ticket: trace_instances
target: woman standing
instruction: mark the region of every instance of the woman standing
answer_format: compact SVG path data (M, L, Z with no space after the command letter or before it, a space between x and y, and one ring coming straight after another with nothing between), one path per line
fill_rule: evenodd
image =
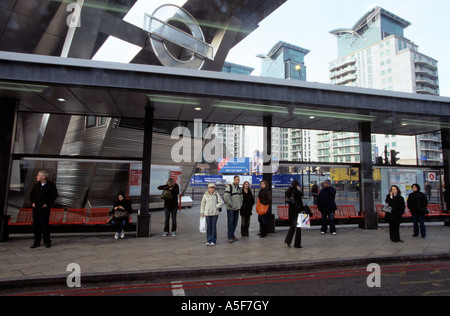
M294 246L296 248L301 248L301 228L297 227L298 214L303 211L302 193L300 190L300 186L298 181L294 180L291 185L286 192L286 196L289 207L289 217L290 227L285 239L285 245L290 247L293 238L295 233L295 237Z
M387 212L385 217L389 224L389 228L390 238L392 242L404 242L400 238L400 225L402 216L405 212L405 203L404 199L401 195L401 192L397 185L392 185L389 193L386 197L385 202L392 208L392 212L390 213Z
M241 236L249 237L249 233L250 219L252 215L252 211L254 203L254 197L251 191L250 183L246 180L243 185L243 191L242 189L243 198L243 202L242 206L240 210L241 220Z
M413 184L412 186L413 192L409 194L407 202L408 207L411 212L412 217L413 221L413 233L414 231L413 237L419 236L419 223L420 225L420 231L422 238L426 238L425 216L427 212L428 201L427 197L424 193L420 192L421 188L420 188L419 184Z
M262 205L268 206L268 208L267 212L263 215L258 215L258 220L260 224L260 237L263 238L267 236L268 229L267 225L268 225L269 216L271 216L271 210L272 198L270 190L267 181L263 180L259 183L261 188L258 194L258 196L259 200Z
M176 237L177 223L177 214L179 205L178 204L179 187L176 183L174 179L170 178L165 185L158 186L158 190L167 190L172 194L168 199L164 199L165 223L163 236L169 236L170 217L172 217L172 236Z
M122 192L117 195L116 200L113 205L113 207L110 213L113 216L110 222L112 225L117 227L116 230L115 239L121 238L122 240L124 237L124 229L129 220L129 216L132 211L131 203L127 198L126 200L125 196Z
M217 230L216 226L219 214L220 211L224 203L219 193L215 191L215 184L210 183L207 190L204 195L201 202L201 218L206 217L206 221L207 227L206 235L207 241L206 246L215 246L217 242Z

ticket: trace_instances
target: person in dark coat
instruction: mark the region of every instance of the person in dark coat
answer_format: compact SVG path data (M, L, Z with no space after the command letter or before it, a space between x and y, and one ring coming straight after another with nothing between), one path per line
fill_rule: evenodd
M317 199L320 191L316 181L315 180L311 188L311 194L313 197L313 205L317 205Z
M271 211L272 197L270 189L268 185L267 181L263 180L260 183L261 190L258 193L258 197L260 201L261 204L265 205L269 205L268 212L264 215L258 215L258 220L260 224L260 237L263 238L267 236L268 230L268 226L269 218L272 214Z
M249 233L250 219L252 215L252 211L254 203L254 197L251 190L250 183L246 180L243 185L242 193L243 197L243 202L242 206L240 210L241 220L241 236L245 237L249 237Z
M301 228L297 227L298 215L299 213L304 211L304 208L302 200L302 193L300 190L300 185L298 181L294 180L291 185L286 192L286 196L289 207L289 217L290 227L286 236L285 241L285 245L290 247L293 238L295 233L295 237L294 246L296 248L301 248Z
M412 186L413 192L408 195L407 205L411 213L413 221L413 230L414 234L412 235L415 237L419 236L419 224L420 226L420 231L422 238L426 238L425 216L427 212L428 200L426 195L420 191L421 189L419 184L413 184Z
M38 172L36 179L37 182L31 191L30 196L30 200L32 204L33 211L34 233L34 242L30 248L35 248L40 246L42 234L44 241L45 248L51 247L50 230L49 226L50 210L51 206L59 196L55 184L48 180L48 171L42 170Z
M124 233L124 229L126 225L129 221L129 217L132 212L131 201L126 198L124 193L121 192L117 194L117 196L109 215L112 215L112 218L110 222L113 226L116 226L116 230L115 239L121 238L122 240L125 236Z
M389 193L386 197L385 201L392 209L392 213L386 213L385 218L389 224L389 228L390 238L392 242L403 242L400 237L400 225L402 217L405 213L405 201L401 194L400 190L397 185L392 185Z
M336 235L335 217L335 211L337 210L337 206L335 202L336 190L331 186L331 182L327 179L323 184L323 188L320 192L318 196L317 203L318 208L321 213L322 221L321 234L326 234L328 225L328 221L329 222L331 234Z
M170 199L164 199L165 223L163 236L169 236L170 217L172 216L172 236L175 237L177 228L177 214L179 206L178 203L179 193L180 191L179 186L174 179L170 178L165 185L158 186L158 190L169 190L172 195Z

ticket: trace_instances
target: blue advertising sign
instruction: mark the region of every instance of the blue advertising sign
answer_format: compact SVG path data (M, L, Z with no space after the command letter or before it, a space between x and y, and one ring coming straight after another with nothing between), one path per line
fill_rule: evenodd
M194 175L191 179L191 184L194 186L196 186L196 184L203 184L214 183L216 184L223 183L223 176L221 175Z
M218 161L218 172L222 174L240 174L249 173L250 167L250 158L225 158Z

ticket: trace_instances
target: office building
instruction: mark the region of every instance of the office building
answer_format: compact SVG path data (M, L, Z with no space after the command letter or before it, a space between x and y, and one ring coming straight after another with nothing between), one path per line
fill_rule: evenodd
M412 24L396 15L378 6L368 12L351 28L341 28L329 32L337 37L338 47L338 58L330 63L330 79L332 84L396 91L435 95L439 95L438 61L419 52L419 46L404 36L404 30ZM384 156L384 146L387 145L389 150L399 150L400 163L407 164L416 164L415 155L424 164L438 164L441 160L439 132L434 134L405 138L398 138L394 135L377 135L374 152ZM349 162L358 162L358 155L352 151L356 148L356 144L352 149L345 148L344 153L339 149L330 148L331 161L342 160ZM337 133L323 132L319 136L322 146L326 146L328 141L331 143L342 142L333 136ZM345 142L358 144L358 134L344 133ZM319 157L321 161L326 161L327 146L319 150Z

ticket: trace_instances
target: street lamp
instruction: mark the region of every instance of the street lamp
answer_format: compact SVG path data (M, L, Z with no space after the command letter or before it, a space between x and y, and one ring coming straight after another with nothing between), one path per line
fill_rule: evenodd
M295 66L295 70L299 72L299 79L302 80L301 71L301 66L300 64L296 64Z

